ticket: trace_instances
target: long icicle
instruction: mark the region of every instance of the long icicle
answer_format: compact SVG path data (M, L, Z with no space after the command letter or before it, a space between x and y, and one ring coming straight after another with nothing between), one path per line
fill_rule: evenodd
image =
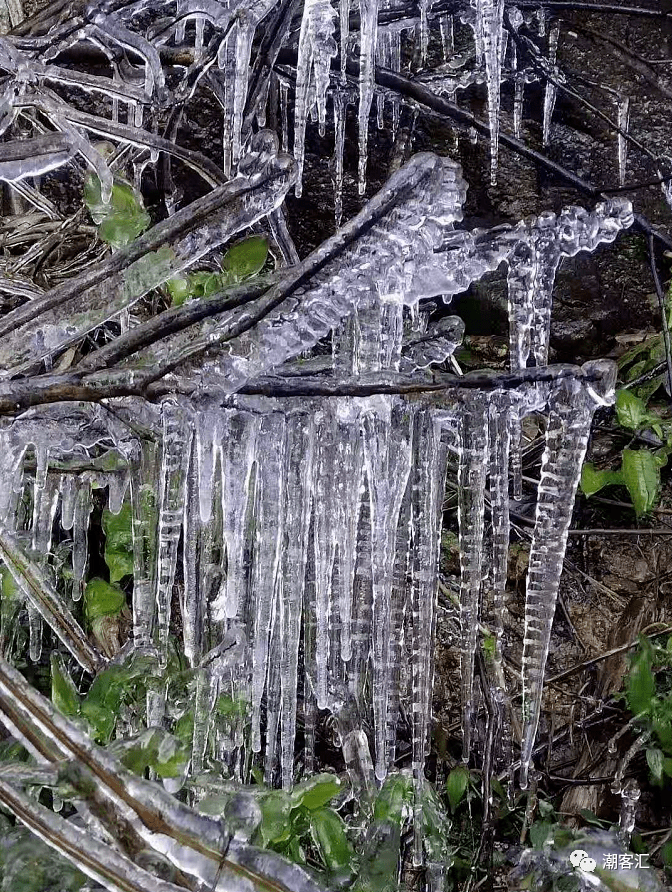
M523 710L523 741L521 749L520 785L526 789L532 764L532 752L540 715L545 667L549 649L551 630L574 501L589 437L592 417L598 405L606 405L613 402L616 368L613 362L605 359L586 363L582 368L587 377L593 377L592 384L580 379L563 378L556 386L549 400L549 419L546 434L546 445L542 459L533 537L530 550L526 597L522 676Z

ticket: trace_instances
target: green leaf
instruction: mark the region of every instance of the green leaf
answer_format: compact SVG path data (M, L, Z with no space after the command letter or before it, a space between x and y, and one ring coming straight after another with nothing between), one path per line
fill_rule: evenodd
M653 508L657 499L660 487L660 467L653 453L645 449L636 450L624 449L622 455L622 469L623 479L628 489L637 515L641 516Z
M470 771L464 766L458 766L450 772L446 782L446 789L449 801L451 812L454 813L463 797L468 785L470 777Z
M623 389L616 391L615 407L617 418L620 425L628 429L635 431L641 427L647 414L645 403L630 391Z
M310 819L310 829L313 840L327 869L332 873L351 876L355 871L355 852L346 835L344 822L337 812L330 808L320 807L311 812Z
M589 497L608 485L622 485L624 482L623 477L621 472L607 469L597 470L591 462L585 462L582 468L580 484L581 489L584 494Z
M115 179L109 204L105 204L102 200L100 181L96 175L90 175L85 182L83 198L93 220L98 226L98 236L113 247L121 247L135 240L150 224L151 220L143 205L142 196L129 184L119 179Z
M101 523L106 537L104 558L110 572L110 582L114 584L126 576L133 575L134 566L132 528L132 511L130 503L125 503L118 514L114 514L107 509L103 511Z
M189 753L176 738L175 736L160 728L151 728L139 735L131 744L126 740L114 743L121 743L120 749L124 751L120 753L121 761L127 768L137 774L142 776L147 768L153 769L160 778L171 778L180 777L184 772L190 757Z
M93 578L87 582L84 593L85 611L89 622L103 616L115 616L120 613L126 602L125 594L117 585L113 585L100 578Z
M29 831L20 826L3 835L2 892L76 892L86 883L86 877L65 859Z
M176 307L183 305L191 293L188 278L182 277L170 279L166 282L166 287L171 298L171 306Z
M672 868L672 842L667 842L661 850L661 857L665 866L669 869Z
M294 787L291 794L292 808L301 806L311 811L326 805L341 789L341 782L334 774L322 773L314 776L302 782Z
M627 685L627 699L630 710L636 716L650 711L655 693L655 681L652 669L652 653L650 644L643 638L641 650L637 652L628 676Z
M258 799L262 814L262 820L257 830L262 846L267 847L272 843L276 844L289 838L291 825L289 818L292 805L290 795L282 791L272 791Z
M400 825L413 799L413 788L412 779L405 774L398 773L388 775L379 792L375 802L373 816L375 821L382 822L389 822Z
M77 689L65 666L64 662L60 654L52 651L51 658L51 679L52 683L51 696L52 702L63 715L70 717L75 716L79 713L80 701Z
M266 261L268 253L268 243L265 237L259 236L252 236L232 246L227 252L222 264L224 270L230 274L235 283L241 281L260 272Z
M587 808L580 809L580 813L583 818L586 822L590 824L598 827L603 828L604 822L597 817L593 811Z
M660 749L651 747L646 749L646 759L652 774L657 781L662 780L664 755Z
M547 821L537 821L530 826L529 835L533 848L537 849L541 849L552 834L555 824Z

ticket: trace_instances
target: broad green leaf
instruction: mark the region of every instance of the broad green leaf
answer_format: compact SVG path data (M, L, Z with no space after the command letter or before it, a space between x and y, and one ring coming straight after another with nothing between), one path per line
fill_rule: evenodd
M265 237L259 236L252 236L232 246L227 252L222 263L224 271L228 272L236 283L260 272L266 261L268 253L268 243Z
M171 306L176 307L182 306L190 295L189 280L185 277L180 277L167 280L166 287L171 298Z
M129 746L129 741L120 741L119 756L123 764L130 770L137 774L142 776L147 768L153 769L160 778L172 778L179 777L183 774L190 757L189 753L173 735L160 728L153 728L141 733Z
M646 449L634 450L625 448L622 454L622 472L624 482L628 489L637 515L642 516L652 509L656 502L660 487L660 467L653 453Z
M657 781L662 780L664 755L662 751L657 748L649 747L646 751L646 759L652 774Z
M591 809L585 808L581 808L580 813L581 817L588 823L595 826L602 828L604 822L599 819Z
M51 679L52 683L51 696L52 701L58 710L66 716L70 717L75 716L79 713L80 703L78 692L76 687L66 668L60 653L52 652L51 657Z
M113 585L100 578L93 578L87 582L84 593L85 610L89 623L102 616L114 616L120 613L126 602L125 594L117 585Z
M398 888L397 878L401 844L401 828L396 822L380 821L374 821L369 827L366 834L361 861L360 871L351 888L357 892L395 892Z
M627 678L627 699L630 710L636 716L650 711L655 693L655 681L652 669L652 660L650 643L643 639L641 649L636 655Z
M257 830L262 846L266 847L271 843L278 843L289 839L291 826L289 818L292 807L291 799L289 794L279 790L270 792L258 800L262 813L262 820Z
M386 821L400 825L408 811L413 799L413 786L411 777L401 773L389 774L381 788L374 804L374 811L373 816L375 821Z
M458 766L450 772L446 782L446 791L448 796L451 812L455 812L466 791L470 777L470 772L465 766Z
M629 390L619 389L616 393L615 408L618 421L621 426L634 431L640 429L647 414L646 406L643 401L636 396Z
M185 746L191 746L193 737L194 719L194 712L193 708L183 714L177 721L173 729L174 736Z
M132 509L130 503L125 503L117 515L105 509L102 516L102 527L106 537L105 544L105 560L110 572L110 582L114 583L133 573Z
M301 806L311 811L326 805L341 789L341 782L334 774L322 773L314 776L296 785L293 789L291 794L292 808Z
M84 192L84 202L88 209L94 222L98 225L98 236L113 247L121 247L133 241L149 227L151 220L143 205L142 196L129 184L119 179L115 179L109 204L105 204L102 200L100 182L97 176L92 175L85 181Z
M619 471L605 469L601 470L596 469L590 462L585 462L582 468L580 486L583 493L588 497L594 494L607 485L616 485L624 483L622 473Z
M667 843L662 847L661 852L661 857L664 863L667 868L672 868L672 841Z
M345 824L337 812L330 808L320 807L311 812L310 819L310 827L311 835L326 867L330 872L342 875L348 874L352 875L355 871L355 853L345 831Z
M546 821L538 821L531 824L529 831L530 841L534 849L541 849L552 834L555 826L554 823Z

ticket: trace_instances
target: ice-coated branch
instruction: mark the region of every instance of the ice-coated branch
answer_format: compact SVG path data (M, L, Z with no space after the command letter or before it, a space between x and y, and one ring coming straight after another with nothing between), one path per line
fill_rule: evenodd
M84 631L77 622L57 591L53 587L37 564L26 555L12 534L5 529L0 529L0 556L20 588L39 614L48 624L84 669L94 673L104 666L105 659L89 641Z

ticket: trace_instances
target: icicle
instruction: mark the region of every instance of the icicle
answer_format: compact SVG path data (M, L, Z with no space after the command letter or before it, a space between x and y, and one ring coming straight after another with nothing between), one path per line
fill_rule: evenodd
M454 54L455 50L454 41L453 18L451 14L447 13L442 13L439 18L440 31L441 37L444 62L448 62Z
M113 514L117 516L122 509L129 481L127 473L125 472L115 472L108 477L108 509Z
M419 0L420 18L420 38L421 60L422 66L426 65L429 45L429 23L428 16L432 0Z
M350 0L340 0L339 4L340 24L340 54L341 76L341 82L344 86L347 82L346 72L348 47Z
M476 0L477 20L477 31L481 36L485 66L488 98L488 115L490 134L491 172L491 183L495 186L497 178L500 100L503 57L504 53L503 40L503 18L504 4L503 0Z
M91 495L91 486L88 478L79 482L75 502L73 528L73 555L72 559L73 567L73 600L80 600L88 561L88 532L90 515L93 507Z
M188 473L183 525L183 564L184 592L181 604L184 654L193 668L199 665L203 652L205 629L205 618L207 607L207 592L204 584L206 576L206 556L201 551L201 541L202 523L200 513L201 496L203 488L202 468L199 462L199 446L196 437L193 437ZM210 496L212 496L212 479L208 481ZM203 436L202 427L198 426L197 434ZM197 419L201 422L205 413L199 413Z
M285 524L285 539L283 549L282 587L280 601L281 644L281 683L282 699L281 722L281 768L283 789L290 789L294 780L293 768L295 739L298 672L298 657L301 613L303 601L310 515L312 468L314 444L314 431L311 416L298 414L288 418L286 447L287 465Z
M337 542L339 542L335 520L338 510L335 487L336 468L339 459L335 407L326 401L323 410L317 414L315 421L316 451L314 465L314 480L312 486L314 525L314 545L316 621L315 653L316 665L316 692L318 709L328 708L327 680L330 648L333 644L331 631L332 593L331 587Z
M232 163L237 165L241 152L241 138L245 105L248 83L248 74L250 70L250 56L257 22L255 16L241 5L238 10L235 31L235 57L236 61L233 85L233 109L232 132Z
M340 656L343 661L349 661L351 657L351 625L359 522L363 492L363 446L359 428L359 412L350 401L339 400L338 408L339 414L337 436L339 455L336 470L337 475L336 484L337 489L339 566L338 580L339 592L340 642Z
M343 205L344 155L345 126L347 107L347 100L344 92L334 90L332 95L335 137L335 186L334 209L336 229L340 227L342 219Z
M213 503L212 498L216 458L219 447L219 433L218 429L219 413L212 411L202 411L196 415L196 434L195 439L197 452L198 472L199 515L202 522L207 523L212 516Z
M74 522L74 515L77 486L77 477L73 474L65 474L62 479L61 490L61 526L63 530L68 531L72 529Z
M194 775L198 775L203 770L208 740L208 735L213 712L212 681L210 672L206 669L197 669L196 678L196 688L194 702L194 720L192 742L192 759L191 770Z
M534 530L530 553L526 597L522 676L523 680L523 734L520 781L522 788L526 788L540 712L545 666L548 654L552 624L574 500L587 445L593 413L599 404L606 405L613 401L616 368L614 363L605 360L586 363L582 368L586 376L593 379L591 383L578 379L563 378L558 382L549 401L549 419L546 434L546 446L542 460Z
M617 140L618 144L618 161L619 183L622 187L625 183L628 143L627 137L629 125L630 105L630 97L627 96L618 98L618 115L617 120L619 131Z
M328 0L305 0L298 50L295 99L294 155L298 168L298 177L295 192L298 198L301 194L301 184L304 160L305 144L305 131L309 105L309 89L314 84L321 136L323 135L326 116L326 94L328 89L331 60L339 51L333 37L336 14Z
M461 628L461 678L463 749L462 758L465 763L469 761L471 749L471 733L474 721L474 666L478 627L483 560L484 497L487 467L488 432L485 399L481 394L475 394L466 400L462 407L459 434L458 485L458 506L461 584L460 624Z
M634 778L630 778L624 785L621 791L621 795L622 799L619 820L619 830L618 834L623 844L626 848L630 846L631 837L635 827L637 804L641 796L641 792L638 783Z
M378 20L378 0L359 0L360 10L360 66L359 83L360 87L359 106L359 181L358 190L360 195L364 195L366 190L366 174L368 154L368 134L369 116L374 93L375 75L375 57L377 42Z
M162 407L162 454L159 487L160 499L158 530L158 557L156 587L156 607L158 643L161 662L166 663L174 578L185 503L187 470L191 451L192 425L185 409L176 403L165 401Z
M371 509L371 568L373 588L372 651L372 690L376 752L376 775L381 782L387 774L387 755L386 751L388 702L390 686L390 607L393 577L393 557L399 514L411 463L410 423L411 417L408 407L404 404L396 405L389 399L381 398L380 402L363 416L364 451Z
M350 631L350 659L348 667L348 690L356 703L363 698L365 678L371 646L372 593L371 558L371 519L370 498L367 485L364 490L360 509L357 536L357 551L353 589L351 630Z
M440 432L432 410L425 409L417 413L415 420L412 479L413 537L412 568L413 640L412 674L413 678L412 714L413 720L412 760L415 790L415 812L414 865L422 865L422 826L421 815L423 799L425 757L431 720L431 697L433 682L433 643L442 509L447 459L447 450L442 446Z
M285 81L280 81L280 101L281 123L282 132L281 133L281 152L285 153L289 151L288 118L288 100L289 86Z
M330 640L329 659L323 670L317 663L316 653L317 622L319 618L316 591L315 559L319 552L319 548L316 536L316 523L317 511L324 513L329 509L324 506L317 504L314 497L309 532L309 545L307 554L303 612L303 658L304 662L303 681L303 751L304 773L308 775L314 772L315 758L315 736L318 706L317 695L317 673L329 677L330 682L333 657L333 646ZM328 605L330 632L333 625L331 599ZM330 709L331 703L325 694L324 701ZM319 481L319 474L315 483Z
M253 752L261 752L261 708L265 683L270 672L269 665L274 604L277 595L278 573L284 530L285 447L285 416L279 413L272 413L262 419L257 445L257 484L255 490L256 506L254 514L255 520L255 546L253 570L251 584L251 602L253 614L252 676L251 687L251 744ZM273 444L271 448L265 448L265 444Z
M282 652L281 639L282 635L281 620L281 609L280 604L283 597L283 578L280 572L276 579L277 596L273 600L273 612L267 665L268 671L266 694L266 734L264 780L267 785L272 786L274 782L277 765L277 745L282 701L281 680L282 671L281 666Z
M259 417L246 412L230 410L222 417L220 429L222 456L222 493L223 535L226 546L227 567L225 584L212 605L212 616L217 621L234 618L245 603L245 593L247 578L244 559L245 553L245 538L251 474L254 457L255 443L259 426Z
M156 539L159 501L157 494L159 483L159 462L157 444L148 440L143 440L141 456L132 464L130 476L131 486L133 553L134 578L133 587L133 634L136 647L150 644L156 609L154 586L157 544Z
M548 146L550 139L552 118L556 100L557 88L549 79L546 85L544 100L543 115L543 145ZM559 23L555 23L550 30L548 40L548 59L551 70L554 71L557 57L557 51L560 29ZM541 29L541 17L540 20L540 36L542 36Z
M399 73L401 70L401 32L395 29L390 35L390 66L392 71ZM392 138L395 139L398 129L401 103L399 96L393 94L391 98L392 114Z

